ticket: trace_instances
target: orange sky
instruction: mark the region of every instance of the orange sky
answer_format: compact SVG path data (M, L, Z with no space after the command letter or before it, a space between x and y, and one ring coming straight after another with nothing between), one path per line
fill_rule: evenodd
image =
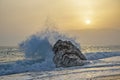
M97 29L99 30L104 29L109 31L109 29L120 30L120 0L0 0L0 44L3 45L15 45L19 42L23 40L28 36L38 31L43 28L44 20L45 22L46 17L50 17L50 21L51 20L57 24L59 29L67 31L76 30L86 30L93 29L91 30ZM90 20L91 23L90 24L86 24L86 20ZM118 40L120 39L116 39L117 44L119 42ZM85 43L83 38L82 42Z

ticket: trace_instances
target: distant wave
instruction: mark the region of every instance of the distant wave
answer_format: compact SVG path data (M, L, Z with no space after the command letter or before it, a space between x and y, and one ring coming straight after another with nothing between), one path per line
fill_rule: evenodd
M120 52L96 52L92 53L86 53L85 56L86 56L88 60L95 60L107 58L111 57L120 56Z

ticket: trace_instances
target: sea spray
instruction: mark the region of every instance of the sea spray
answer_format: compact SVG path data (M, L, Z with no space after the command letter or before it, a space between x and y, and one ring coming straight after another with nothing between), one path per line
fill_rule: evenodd
M79 48L80 48L79 42L78 44L75 39L76 38L72 38L68 35L67 34L63 34L63 32L58 31L55 27L54 29L55 25L53 28L53 25L51 26L47 24L46 26L45 24L45 27L42 31L38 32L35 34L31 36L20 44L20 46L19 44L20 48L25 54L26 59L41 59L43 60L52 59L53 54L52 50L52 46L56 43L56 41L60 39L62 40L66 40L70 41ZM46 58L47 57L49 58Z
M39 38L38 36L34 35L33 34L30 38L20 44L20 49L25 53L25 57L28 59L41 59L39 58L44 59L46 57L47 53L50 53L51 51L51 46L47 38Z
M50 25L44 26L42 27L46 27L45 28L35 34L32 35L24 41L19 44L20 52L24 53L25 55L25 59L12 62L3 64L0 64L0 75L10 74L17 73L32 71L32 72L35 71L40 71L51 70L55 69L55 66L53 62L53 55L54 55L52 50L52 46L56 43L56 41L60 39L62 40L66 40L70 41L79 48L79 43L76 42L75 38L69 37L69 35L67 34L62 33L64 32L57 31L59 30Z

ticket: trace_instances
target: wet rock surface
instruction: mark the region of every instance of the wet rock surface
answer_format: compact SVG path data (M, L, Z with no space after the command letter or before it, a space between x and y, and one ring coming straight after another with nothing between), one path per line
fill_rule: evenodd
M53 47L54 56L53 60L57 68L58 67L69 67L76 66L80 66L84 65L84 60L86 60L86 58L76 46L71 43L73 42L67 41L58 40Z

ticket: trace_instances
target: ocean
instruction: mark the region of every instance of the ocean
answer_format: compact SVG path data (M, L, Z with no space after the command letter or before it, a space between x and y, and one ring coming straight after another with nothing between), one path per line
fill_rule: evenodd
M79 41L79 39L68 37L68 35L60 34L59 32L46 29L45 31L32 35L24 41L19 44L18 43L18 47L0 47L0 80L90 80L94 79L97 80L96 78L103 78L106 76L112 76L116 75L119 76L120 74L120 45L109 46L105 46L87 45L80 45ZM88 59L85 61L85 65L81 66L78 66L66 68L59 67L61 68L56 68L53 62L53 58L54 54L52 50L52 46L54 46L55 42L60 39L72 41L71 42L78 48L79 48L86 57ZM120 77L116 77L119 78L120 78Z
M55 68L53 64L52 66L51 63L46 64L48 65L41 63L44 62L44 59L42 62L42 59L34 60L36 59L29 59L25 57L25 53L21 51L18 47L2 47L1 45L0 50L0 75L7 75L11 74L22 73L32 71L39 71L43 70L41 71L51 70ZM116 56L120 56L120 46L116 45L118 46L93 46L87 45L89 46L81 46L81 50L83 54L87 57L88 60L97 60L106 58ZM48 56L49 58L49 55Z

